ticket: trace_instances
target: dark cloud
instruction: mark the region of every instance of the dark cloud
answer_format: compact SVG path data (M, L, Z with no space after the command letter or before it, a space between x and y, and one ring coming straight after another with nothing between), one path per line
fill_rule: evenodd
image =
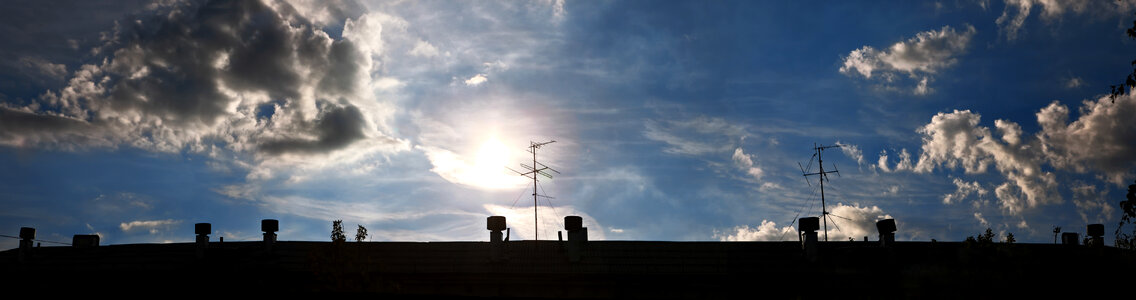
M350 105L336 106L323 110L319 119L308 127L305 133L315 135L316 139L290 138L271 141L261 144L260 151L272 155L277 155L287 153L321 153L342 148L366 136L362 130L365 125L364 117L357 107ZM324 102L324 105L332 105Z
M370 100L357 97L370 78L363 66L370 65L369 58L351 40L335 39L302 13L315 13L321 23L361 12L357 3L338 1L329 6L293 7L283 2L266 3L250 0L218 0L201 3L179 3L166 6L154 6L148 17L134 16L119 22L101 38L105 43L97 52L107 55L77 69L64 88L48 91L35 102L24 106L8 103L0 129L0 144L22 147L60 147L117 146L112 143L91 141L115 141L153 150L178 151L185 149L205 149L201 145L210 141L228 142L233 149L259 149L270 156L288 153L313 154L341 149L368 135L368 118L352 101ZM274 108L266 120L256 120L259 112L266 104ZM48 61L36 60L38 66L57 68ZM315 99L341 99L339 105Z
M69 148L70 142L64 142L61 140L78 140L85 144L107 144L107 142L86 134L93 131L89 123L63 117L36 114L0 107L0 145L14 146L18 147L28 145L50 145L63 148Z

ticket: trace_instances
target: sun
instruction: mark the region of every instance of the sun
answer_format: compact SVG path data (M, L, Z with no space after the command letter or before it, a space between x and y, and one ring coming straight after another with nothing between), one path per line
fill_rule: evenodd
M523 183L523 178L508 171L505 167L510 164L510 159L512 155L511 149L505 146L500 140L495 137L490 137L483 142L478 151L470 172L476 185L486 188L496 189L516 187Z

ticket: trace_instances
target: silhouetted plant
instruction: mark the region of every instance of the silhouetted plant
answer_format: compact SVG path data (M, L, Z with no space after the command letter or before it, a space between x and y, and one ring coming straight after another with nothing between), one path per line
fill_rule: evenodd
M1136 60L1131 62L1133 70L1126 78L1124 82L1120 84L1110 86L1111 90L1110 98L1114 103L1116 97L1127 94L1130 88L1136 88ZM1133 26L1127 29L1126 33L1129 38L1136 39L1136 20L1133 21Z
M1136 220L1136 184L1128 186L1128 191L1126 195L1126 200L1119 203L1121 208L1122 216L1115 232L1115 243L1116 247L1124 249L1136 249L1136 227L1131 234L1121 232L1126 224L1133 224ZM1130 35L1133 29L1129 29Z
M336 220L332 222L333 228L331 234L331 238L333 242L345 242L346 239L342 225L342 220Z
M965 242L970 243L984 244L989 244L993 243L993 237L996 235L993 233L991 228L987 228L984 233L977 236L978 237L972 236L968 236Z
M1057 244L1057 239L1058 235L1061 231L1061 227L1057 226L1054 226L1053 230L1054 238L1054 244Z
M360 225L358 225L357 231L355 237L355 238L357 242L361 242L367 238L367 230L364 226Z
M1007 233L1007 235L1004 241L1004 243L1009 244L1015 243L1017 241L1012 233Z

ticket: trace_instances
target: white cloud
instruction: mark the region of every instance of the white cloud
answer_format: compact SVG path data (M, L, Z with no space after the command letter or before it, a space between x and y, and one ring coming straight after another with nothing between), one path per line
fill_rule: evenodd
M739 169L746 173L747 175L755 180L760 180L764 174L764 171L759 167L755 166L751 158L751 155L744 153L742 148L738 147L733 154L732 158L735 166Z
M894 167L889 167L888 156L886 151L881 151L876 167L885 172L890 172L909 171L914 169L911 154L905 148L900 151L899 160Z
M796 233L796 229L791 226L777 227L776 223L771 221L762 220L760 226L752 227L746 225L734 227L726 232L721 232L715 231L713 238L723 241L789 241L797 239Z
M759 191L764 192L768 192L774 190L783 189L783 187L779 184L772 182L765 182L759 187Z
M1125 184L1125 178L1132 177L1132 171L1136 165L1136 122L1132 122L1132 116L1136 116L1136 97L1130 94L1118 97L1114 101L1107 96L1103 96L1095 101L1085 100L1079 109L1079 118L1068 123L1069 109L1065 106L1055 102L1037 112L1038 122L1042 129L1038 136L1041 142L1040 149L1051 164L1056 167L1077 172L1098 171L1108 181L1118 185Z
M837 141L835 144L841 147L842 152L848 157L856 161L858 165L863 165L865 162L862 151L857 145L844 143Z
M964 31L957 31L949 26L945 26L938 31L932 30L918 33L915 37L894 44L882 52L869 45L852 51L844 59L840 72L851 77L857 74L867 79L874 79L882 85L889 86L899 80L899 75L905 75L918 83L912 90L912 94L923 95L932 91L928 84L938 72L957 63L958 56L964 54L976 30L973 26L967 25Z
M439 50L433 45L428 42L422 40L418 40L415 45L408 53L413 56L428 57L435 57L439 55Z
M508 171L505 167L514 163L508 160L515 155L508 154L510 149L495 141L491 141L484 145L473 162L466 161L463 157L449 150L430 146L419 146L415 148L423 151L433 166L432 171L448 181L472 187L488 189L498 189L513 188L524 186L526 182L532 182L516 174Z
M1036 140L1022 144L1020 128L1017 124L1006 121L998 120L996 125L1002 133L1005 145L993 137L989 128L978 125L981 117L973 112L956 110L950 113L940 113L933 117L930 123L918 130L923 136L922 152L913 170L920 173L931 172L934 168L944 166L952 169L960 166L969 174L986 172L989 166L993 165L1008 180L995 189L995 194L1001 202L1003 208L1013 214L1018 214L1024 209L1045 205L1061 203L1062 199L1060 194L1056 192L1057 183L1055 173L1042 171L1042 158L1035 149L1039 146Z
M583 227L588 228L588 240L605 240L607 231L601 224L588 214L571 206L541 206L537 208L539 225L536 230L540 230L539 239L544 240L552 240L557 238L557 231L564 231L563 217L570 216L580 216L583 220ZM534 235L533 207L508 207L501 205L487 204L482 207L492 216L505 216L508 226L511 230L511 240L533 239Z
M986 220L980 212L975 212L973 215L976 220L983 226L985 227L989 227L990 223Z
M1119 185L1124 184L1124 178L1130 177L1136 164L1136 123L1131 122L1130 117L1136 114L1136 98L1127 94L1114 100L1105 95L1096 100L1083 100L1077 120L1069 121L1069 108L1055 101L1035 114L1042 131L1032 136L1025 135L1018 124L1004 120L996 120L995 125L1002 138L995 137L990 128L979 125L980 116L967 110L936 114L929 123L918 130L923 136L922 152L913 170L924 174L938 167L961 168L967 173L985 173L992 165L1007 180L994 189L995 196L1000 200L1002 208L1012 214L1018 214L1027 209L1043 205L1057 204L1063 201L1061 194L1057 192L1058 183L1054 173L1042 169L1046 165L1063 170L1082 173L1095 172L1104 180ZM982 189L974 183L961 184L961 180L957 179L958 191L944 197L944 203L953 203L972 192L982 194ZM881 154L880 169L888 172L885 154ZM1082 201L1080 207L1089 207L1090 203Z
M943 195L943 204L951 204L958 203L964 200L972 194L981 197L987 194L989 191L982 187L981 184L976 181L972 182L966 182L959 178L954 178L953 182L956 186L956 190L954 193Z
M145 229L151 234L156 234L163 230L169 229L170 226L178 224L182 222L181 220L166 219L168 220L139 220L121 223L119 226L123 232L129 232L138 229Z
M876 225L877 221L885 219L891 219L892 217L877 206L860 206L857 202L850 205L846 205L839 203L830 209L828 232L828 239L831 241L838 241L847 240L851 238L859 240L866 236L871 237L878 236ZM901 224L897 219L897 227L902 230ZM818 234L823 237L823 232ZM825 226L821 226L822 230Z
M468 86L476 86L488 81L488 79L485 74L476 74L476 75L464 81L464 83Z

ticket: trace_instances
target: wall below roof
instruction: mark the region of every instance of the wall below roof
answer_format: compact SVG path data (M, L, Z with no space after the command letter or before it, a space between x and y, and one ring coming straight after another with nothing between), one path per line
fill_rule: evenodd
M259 242L211 243L200 259L193 244L150 244L101 246L89 249L62 247L34 248L22 263L17 261L16 249L0 253L0 288L19 290L91 290L109 293L214 293L221 292L283 294L308 293L359 293L395 296L536 297L563 298L710 298L747 294L782 297L853 294L870 297L990 297L989 290L1017 296L1046 291L1054 283L1106 293L1107 287L1128 286L1127 274L1136 267L1136 254L1119 249L1039 244L979 244L903 242L884 248L873 242L820 242L817 258L807 259L797 242L688 242L590 241L583 245L579 261L570 261L564 241L517 241L500 243L502 255L495 261L489 242L367 242L361 243L277 242L269 254Z

